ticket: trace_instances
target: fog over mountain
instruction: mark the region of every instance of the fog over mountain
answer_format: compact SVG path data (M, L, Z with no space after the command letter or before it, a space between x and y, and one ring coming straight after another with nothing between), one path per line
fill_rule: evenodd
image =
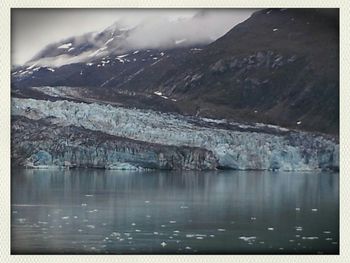
M186 41L186 44L208 44L221 36L234 26L249 17L256 10L252 9L171 9L99 9L79 11L74 9L14 9L12 13L12 64L17 65L23 64L31 59L48 44L61 41L74 36L76 40L90 38L89 42L93 42L94 34L88 32L101 32L109 28L111 24L115 23L112 27L117 25L119 29L133 29L128 33L127 44L129 49L142 48L170 48L179 41ZM84 60L85 56L74 57L73 62L80 62ZM97 47L105 43L92 43ZM30 38L30 45L27 44Z

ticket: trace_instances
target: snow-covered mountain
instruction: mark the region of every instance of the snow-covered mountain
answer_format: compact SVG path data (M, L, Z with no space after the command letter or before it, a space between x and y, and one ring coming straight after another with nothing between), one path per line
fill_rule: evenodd
M46 157L56 158L60 164L65 161L94 167L107 166L120 161L143 167L154 167L164 169L214 169L218 168L306 170L315 169L338 169L339 93L339 23L337 10L302 9L266 9L254 13L249 19L234 27L222 37L213 42L209 38L196 42L179 35L156 45L151 36L144 40L150 45L136 46L134 39L143 27L123 28L115 24L100 32L74 37L49 45L26 64L13 70L12 77L14 151L16 162L21 165L34 158L43 150ZM57 129L55 136L44 131ZM86 159L79 163L76 159L78 155ZM63 139L67 143L65 147L60 147ZM86 141L84 136L96 138Z

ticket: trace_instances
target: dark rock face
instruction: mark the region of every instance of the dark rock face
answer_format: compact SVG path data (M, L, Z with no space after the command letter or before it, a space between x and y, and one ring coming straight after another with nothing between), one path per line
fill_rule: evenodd
M138 168L179 170L183 169L192 170L202 170L215 169L217 165L217 161L211 151L194 147L178 146L170 146L148 143L110 135L100 132L96 132L73 126L63 127L53 125L47 120L32 121L24 117L13 117L12 122L12 165L36 167L42 165L53 166L51 165L64 166L68 164L72 167L110 168L119 163L128 163Z

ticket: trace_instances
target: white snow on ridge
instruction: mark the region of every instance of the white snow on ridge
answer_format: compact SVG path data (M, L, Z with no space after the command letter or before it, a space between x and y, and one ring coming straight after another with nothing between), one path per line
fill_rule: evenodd
M186 41L188 39L181 39L179 40L175 40L175 44L177 45L182 43Z
M129 55L130 54L125 54L117 56L117 58L123 58Z
M101 52L102 51L106 49L107 49L107 47L103 47L101 48L100 48L95 51L88 56L90 57L95 56Z
M71 47L72 45L72 43L67 43L65 44L64 44L60 46L56 47L59 49L67 49Z
M111 38L105 42L105 45L109 45L107 44L114 40L114 37Z

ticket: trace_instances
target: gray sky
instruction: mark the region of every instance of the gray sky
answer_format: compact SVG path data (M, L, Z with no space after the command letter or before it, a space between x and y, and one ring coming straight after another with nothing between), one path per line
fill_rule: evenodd
M12 16L12 64L22 64L30 59L44 47L48 44L62 40L68 37L75 36L94 31L100 31L117 21L125 27L130 27L141 25L138 35L134 35L136 45L140 47L152 40L163 41L167 38L176 36L181 30L181 35L187 35L193 38L203 39L209 37L215 39L223 35L234 26L248 18L255 10L251 9L207 9L203 10L195 9L12 9L11 18ZM177 26L167 23L166 21L174 22L178 21Z

